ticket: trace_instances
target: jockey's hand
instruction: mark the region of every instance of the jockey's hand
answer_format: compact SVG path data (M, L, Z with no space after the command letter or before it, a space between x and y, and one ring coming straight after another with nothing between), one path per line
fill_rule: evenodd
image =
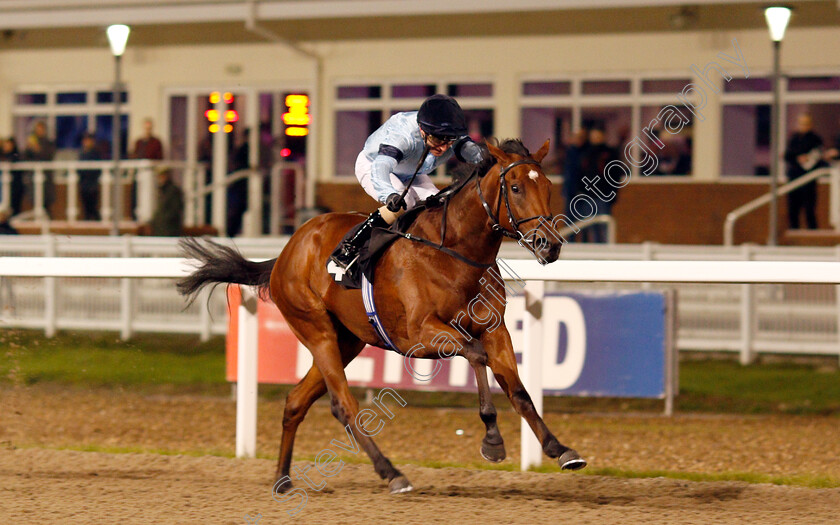
M395 213L402 209L406 209L406 203L399 193L393 193L388 196L385 203L388 210Z
M443 203L442 198L439 193L430 196L425 199L425 206L428 208L438 207Z

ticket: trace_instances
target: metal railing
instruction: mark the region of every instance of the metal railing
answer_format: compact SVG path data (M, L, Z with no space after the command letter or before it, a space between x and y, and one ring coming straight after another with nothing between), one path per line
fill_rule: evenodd
M831 178L830 222L836 228L840 228L840 165L835 165L831 167L817 169L804 175L777 188L777 197L787 194L796 189L827 175ZM734 243L734 229L736 221L748 214L770 203L773 197L773 193L767 193L739 207L727 214L724 226L724 245L731 247Z

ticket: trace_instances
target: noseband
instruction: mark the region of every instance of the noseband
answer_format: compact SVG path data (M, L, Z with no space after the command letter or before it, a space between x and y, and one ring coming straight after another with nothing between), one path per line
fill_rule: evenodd
M525 235L521 232L519 228L521 224L540 218L551 221L551 217L544 215L537 215L522 219L517 219L514 214L509 201L509 196L505 179L505 176L509 171L518 166L527 164L540 166L540 163L532 159L528 158L513 162L502 169L499 176L500 192L495 213L485 199L481 187L481 180L479 179L476 186L482 204L487 214L492 222L492 229L499 232L504 235L517 241L525 240ZM502 201L504 201L512 229L512 231L505 228L499 223L499 214L501 207Z

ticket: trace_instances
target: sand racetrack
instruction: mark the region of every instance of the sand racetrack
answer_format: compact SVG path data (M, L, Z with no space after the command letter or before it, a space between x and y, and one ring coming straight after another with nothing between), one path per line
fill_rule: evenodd
M295 504L271 499L274 459L237 460L208 454L233 451L234 405L229 399L194 396L147 395L116 390L91 391L71 388L0 386L0 523L163 523L244 524L261 514L260 523L645 523L799 523L808 524L837 523L840 489L818 489L737 482L694 482L662 478L633 479L562 473L530 473L399 465L415 486L415 492L391 496L368 464L348 464L319 492L309 489L307 504L293 519L284 512ZM782 475L839 475L838 418L678 416L674 418L548 414L548 426L587 457L593 466L709 473L738 471ZM394 461L478 461L477 444L481 438L481 424L474 411L404 408L376 440ZM318 404L298 435L298 453L310 458L341 434L327 407ZM283 402L264 402L260 408L259 454L275 457ZM518 419L506 409L500 413L500 425L508 447L509 462L518 463ZM62 447L179 452L199 455L88 452L56 449ZM455 435L454 428L464 428L464 435ZM301 468L312 462L296 461Z

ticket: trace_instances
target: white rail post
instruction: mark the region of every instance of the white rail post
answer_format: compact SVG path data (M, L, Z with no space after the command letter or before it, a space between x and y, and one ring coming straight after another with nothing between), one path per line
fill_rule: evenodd
M754 362L756 355L754 349L755 321L757 317L755 314L755 295L754 286L750 284L741 284L740 344L740 355L739 360L742 365L748 365ZM750 261L751 257L752 246L749 244L743 244L741 249L744 260Z
M120 301L121 327L121 340L127 340L131 338L133 334L132 325L132 320L134 317L133 304L134 306L134 291L133 280L129 278L122 278L120 281L121 294ZM132 235L126 235L122 237L122 252L121 256L127 258L132 256Z
M836 318L836 336L838 339L838 358L840 361L840 285L835 285L835 291L837 307ZM840 244L835 249L837 259L840 260Z
M210 340L212 332L212 322L211 315L209 310L210 306L211 288L208 287L203 289L199 294L197 302L199 305L199 314L200 318L199 327L200 341L205 342Z
M530 280L525 283L525 312L523 323L522 376L523 386L530 395L537 413L542 417L543 409L542 364L542 346L543 332L542 315L544 299L544 281ZM542 457L542 447L526 420L521 418L521 470L525 471L532 466L540 466Z
M76 164L72 164L68 171L66 189L67 187L66 197L67 203L66 212L67 220L73 222L77 220L79 216L78 204L79 200L79 176Z
M256 454L258 371L258 347L257 297L249 288L241 287L241 302L239 309L236 402L237 406L236 427L236 458L244 457L253 458Z
M0 162L0 209L7 208L11 208L11 185L12 179L10 165L5 162Z
M36 220L44 220L47 215L45 208L45 191L46 177L43 169L39 163L35 169L33 177L34 197L33 207Z
M830 222L836 231L840 231L840 164L836 163L830 167Z
M44 327L46 337L55 337L57 330L57 290L55 277L44 277L45 297L44 307L45 313ZM45 257L56 257L56 240L54 235L47 234L42 236L45 243Z
M135 171L136 183L136 206L133 212L138 222L142 223L146 223L150 221L154 213L156 197L156 190L155 169L171 169L154 163L148 160L143 160Z

